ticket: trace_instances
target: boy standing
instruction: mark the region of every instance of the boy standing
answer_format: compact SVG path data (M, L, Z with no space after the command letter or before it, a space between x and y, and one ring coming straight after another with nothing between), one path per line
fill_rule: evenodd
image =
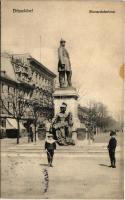
M115 151L117 145L117 141L115 137L116 136L116 132L115 131L111 131L110 134L111 137L109 141L108 147L107 147L109 151L109 155L111 163L111 166L108 167L116 168L116 164Z
M52 163L54 154L54 150L56 149L56 143L54 139L53 140L53 135L51 134L49 134L48 137L45 142L45 148L47 152L48 164L49 167L53 167Z

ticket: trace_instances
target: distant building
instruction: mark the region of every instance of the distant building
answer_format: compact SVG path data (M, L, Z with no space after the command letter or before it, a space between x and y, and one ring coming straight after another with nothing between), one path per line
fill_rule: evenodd
M52 94L54 90L54 79L57 76L42 64L28 54L17 54L11 55L7 53L3 53L2 55L1 53L1 72L0 76L1 84L1 95L4 99L3 104L1 101L1 127L6 127L6 119L11 118L13 118L10 113L12 112L13 108L12 102L10 102L9 97L10 95L14 95L18 91L22 91L23 95L24 101L27 101L27 107L22 118L24 120L31 118L34 118L32 109L31 109L35 103L35 108L39 119L40 121L45 119L48 118L52 118L53 116L54 109L53 104L53 99ZM4 108L6 107L7 109Z

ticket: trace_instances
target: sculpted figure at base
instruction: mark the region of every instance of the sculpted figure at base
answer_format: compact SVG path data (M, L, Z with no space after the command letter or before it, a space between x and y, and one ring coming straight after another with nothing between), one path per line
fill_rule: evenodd
M70 119L69 114L66 114L67 103L66 105L66 103L62 103L61 108L60 106L60 111L56 116L53 121L52 126L52 130L54 137L57 141L58 144L61 145L66 145L73 144L75 143L71 142L71 129L69 128L69 120L71 125L70 126L72 126L73 122L71 122L71 117Z
M68 51L66 50L65 45L66 41L62 39L61 39L60 43L60 47L58 49L58 60L59 58L58 64L59 80L60 86L61 88L64 87L72 86L71 79L72 73L71 69L71 65Z

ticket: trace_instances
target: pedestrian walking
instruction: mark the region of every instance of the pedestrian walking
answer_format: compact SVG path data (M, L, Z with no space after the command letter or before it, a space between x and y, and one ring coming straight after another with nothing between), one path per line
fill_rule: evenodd
M116 163L115 152L117 144L116 136L116 132L115 131L111 131L110 133L110 137L111 137L109 141L109 143L107 147L109 152L109 154L111 165L108 167L116 168Z
M49 167L53 167L52 163L53 161L54 151L56 148L56 143L54 139L53 140L53 135L51 134L49 134L45 142L45 149L47 153L48 165Z

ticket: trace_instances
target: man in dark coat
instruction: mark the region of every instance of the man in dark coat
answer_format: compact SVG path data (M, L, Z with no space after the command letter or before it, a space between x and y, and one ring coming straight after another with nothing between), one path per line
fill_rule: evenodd
M65 75L67 76L67 86L71 86L72 85L71 80L72 73L71 69L71 65L70 61L69 54L65 47L65 43L66 41L62 39L60 41L60 47L58 49L58 56L59 60L58 64L59 80L60 86L61 88L66 86Z
M51 134L49 134L48 137L45 142L45 147L47 154L48 161L48 165L49 167L53 167L52 163L53 161L54 151L56 148L56 143L54 139L53 140L53 135Z
M115 131L111 131L110 134L111 138L110 138L108 146L109 154L111 165L110 167L115 168L116 168L116 164L115 151L117 145L117 141L115 137L116 136L116 132Z

